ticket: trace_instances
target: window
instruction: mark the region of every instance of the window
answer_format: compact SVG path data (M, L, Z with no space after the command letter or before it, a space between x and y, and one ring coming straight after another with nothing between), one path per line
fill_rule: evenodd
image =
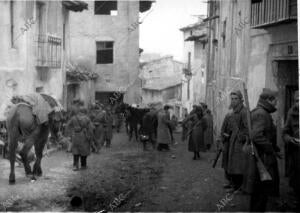
M107 41L103 42L96 42L97 49L96 52L96 63L99 64L112 64L113 62L113 42L111 41Z
M10 25L11 39L10 38L11 42L11 47L13 48L15 47L14 42L14 23L15 25L14 20L14 6L15 2L12 0L10 2Z
M95 1L94 7L94 11L95 15L111 15L113 16L118 15L117 1Z
M36 92L39 93L43 93L44 92L44 88L42 86L40 87L36 87Z
M36 58L37 62L36 66L41 67L61 68L61 55L62 39L58 37L56 37L49 35L43 35L39 34L37 40L37 53Z

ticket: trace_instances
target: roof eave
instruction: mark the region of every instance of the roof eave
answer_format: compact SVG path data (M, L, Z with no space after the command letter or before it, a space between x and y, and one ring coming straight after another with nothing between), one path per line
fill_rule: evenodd
M142 0L140 1L139 12L140 12L142 13L147 11L150 10L151 6L152 8L152 3L156 1L154 0Z
M84 10L88 10L88 4L86 2L79 0L66 0L62 1L63 6L68 10L70 10L74 12L82 12Z

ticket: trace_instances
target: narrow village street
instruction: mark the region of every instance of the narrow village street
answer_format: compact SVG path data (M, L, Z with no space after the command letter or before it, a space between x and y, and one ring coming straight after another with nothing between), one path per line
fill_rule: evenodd
M225 212L300 212L299 69L299 26L297 21L300 13L299 0L87 0L0 0L0 62L0 211L73 212Z
M149 146L149 151L143 152L141 144L134 141L128 142L127 137L123 132L115 134L111 149L103 148L99 154L93 154L88 158L88 170L76 172L72 171L72 155L61 151L52 154L48 157L44 157L42 165L45 174L34 183L25 177L23 167L16 167L16 185L8 185L9 164L7 160L1 159L0 165L2 173L0 181L0 189L1 211L99 211L103 210L112 211L237 211L246 211L247 196L232 195L228 200L225 192L222 187L224 179L222 170L219 162L216 168L212 169L212 162L215 155L213 152L201 153L201 160L193 161L191 153L187 152L187 145L179 141L179 133L175 134L178 144L172 147L171 152L161 152L153 151ZM76 195L83 199L83 204L79 207L72 207L69 200ZM271 208L277 208L274 203Z

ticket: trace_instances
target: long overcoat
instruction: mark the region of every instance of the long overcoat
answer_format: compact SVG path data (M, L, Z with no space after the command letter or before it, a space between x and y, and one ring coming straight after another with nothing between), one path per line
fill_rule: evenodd
M290 141L294 139L299 139L299 107L295 105L289 110L286 123L283 130L283 138L286 143L287 164L288 168L287 169L288 175L290 179L290 186L298 193L300 193L300 144L296 144Z
M104 112L101 117L100 120L100 122L103 127L103 140L111 140L113 136L113 117L111 113L109 112Z
M204 132L204 137L205 141L204 141L207 148L208 145L212 146L213 144L214 139L213 136L213 118L211 114L206 112L203 117L203 118L206 122L207 126L206 130Z
M196 113L192 114L191 114L185 122L190 122L189 125L189 127L187 131L188 149L191 152L202 152L206 151L206 148L204 140L204 131L205 131L207 127L206 120L202 117L200 120Z
M230 124L230 133L231 131L228 147L227 166L227 170L228 174L233 175L243 175L244 171L245 159L245 154L243 151L243 146L246 142L248 137L247 118L247 113L246 109L243 104L240 104L237 108L233 110L228 119L230 119L228 121Z
M252 193L263 193L267 195L272 195L276 196L279 195L279 177L278 166L276 157L276 153L279 149L276 144L276 128L273 122L272 116L270 114L277 110L270 104L262 99L260 99L258 103L256 108L251 112L252 132L251 132L253 144L257 148L258 154L264 165L266 169L272 177L272 181L260 181L260 177L257 169L256 162L252 154L248 152L246 156L245 173L243 185L242 187L245 192Z
M222 144L223 144L222 157L222 168L224 168L225 172L228 172L228 161L229 145L229 141L232 129L230 121L231 113L227 113L225 117L222 124L221 131L221 136L220 136Z
M157 136L157 143L160 144L170 144L171 142L171 135L169 130L172 126L170 119L170 114L167 112L163 110L160 110L158 113L158 119Z
M70 120L67 125L67 128L70 129L71 134L72 148L72 153L75 155L87 156L90 154L91 142L93 134L93 126L89 118L85 115L81 113L78 114L73 116Z
M99 110L96 115L93 121L95 127L94 132L94 138L95 144L97 147L97 149L101 149L99 148L103 145L102 142L103 144L104 130L103 123L101 121L102 118L104 113L101 109L101 111Z

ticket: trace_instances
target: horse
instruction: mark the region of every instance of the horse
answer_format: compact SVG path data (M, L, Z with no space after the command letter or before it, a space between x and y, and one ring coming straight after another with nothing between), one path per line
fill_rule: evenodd
M125 103L124 103L120 106L120 110L125 114L126 122L128 123L129 127L129 140L131 141L133 134L134 131L135 135L136 141L138 141L138 135L142 126L143 122L143 118L146 113L150 111L150 109L146 108L136 108L129 105ZM140 128L137 127L140 126Z
M21 158L24 165L25 173L27 177L31 177L32 180L36 180L35 176L42 176L41 162L43 155L43 150L46 143L48 139L50 130L51 129L52 134L56 134L62 118L62 113L58 111L53 111L48 114L48 121L41 124L38 124L36 116L33 114L31 105L20 103L13 108L12 108L6 121L7 122L8 142L10 166L9 184L15 184L15 171L16 149L18 145L18 141L22 141L24 145L20 153ZM28 153L32 147L34 146L36 156L36 160L32 170L30 165L28 161Z

